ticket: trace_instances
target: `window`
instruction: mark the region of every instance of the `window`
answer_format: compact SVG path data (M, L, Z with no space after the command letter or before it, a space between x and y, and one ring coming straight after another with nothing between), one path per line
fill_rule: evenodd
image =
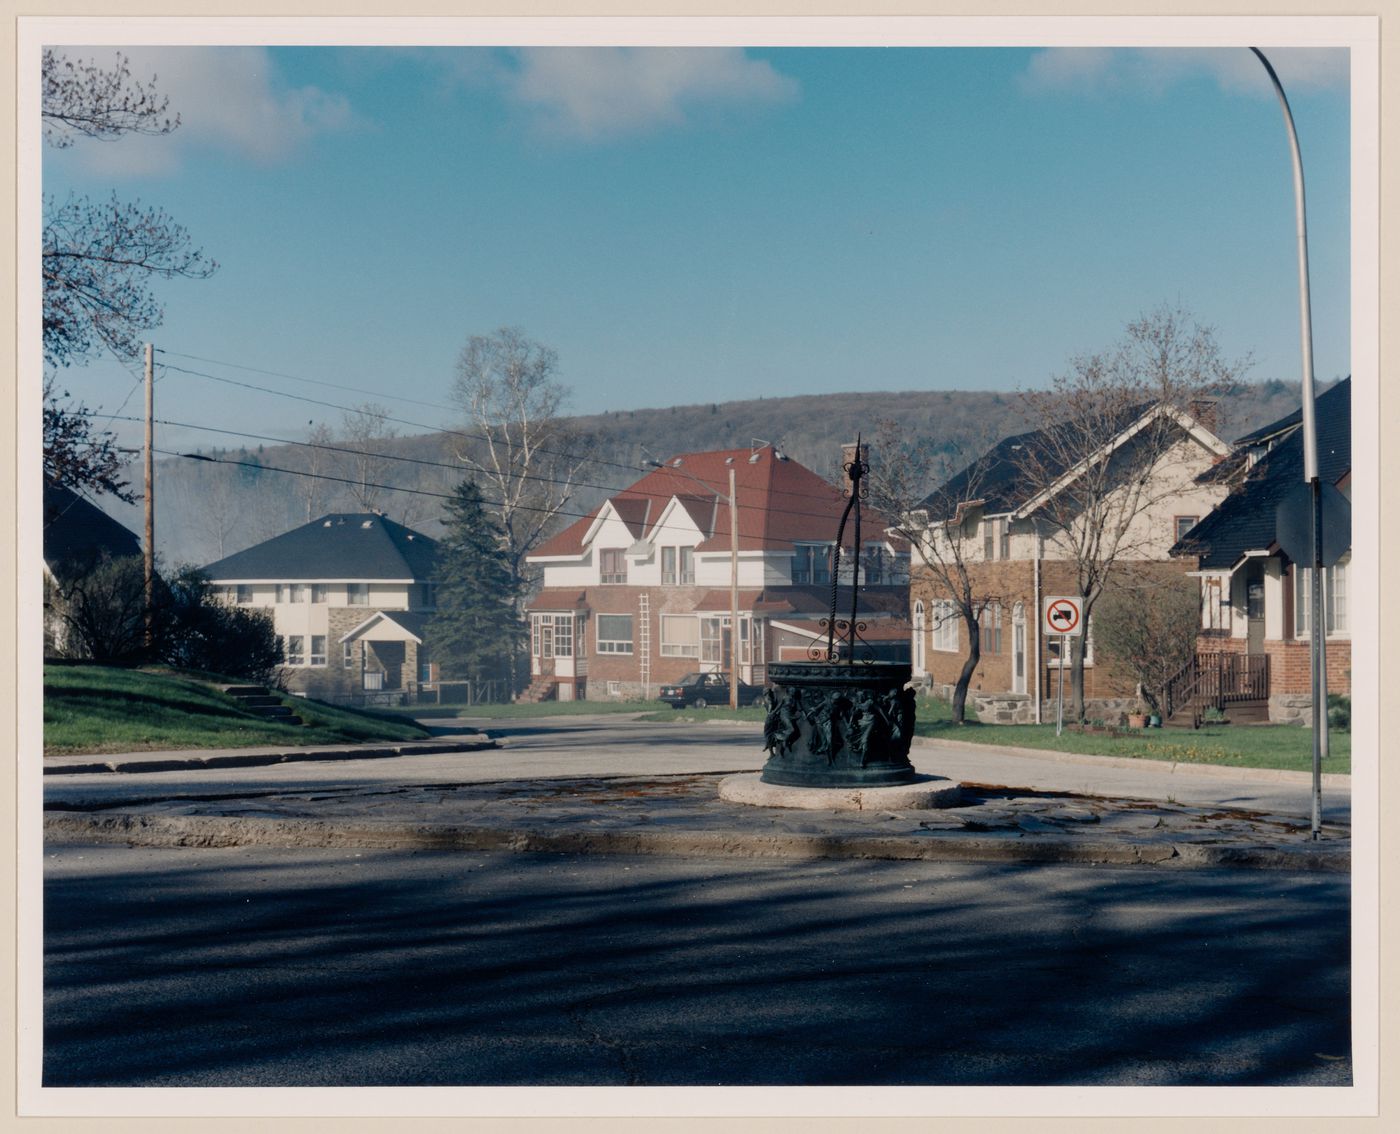
M573 617L565 613L553 616L553 655L557 658L573 657Z
M596 619L596 647L599 654L633 654L633 615L619 615L597 614Z
M312 584L310 588L310 596L309 601L314 604L325 604L328 600L328 587L324 584Z
M1010 559L1010 521L1009 517L1000 521L1000 555L1002 559Z
M1000 654L1002 650L1002 613L1000 603L993 602L983 606L979 619L979 624L982 654Z
M236 603L240 605L248 605L252 604L252 586L240 584L236 586L235 593Z
M284 650L285 658L285 664L289 666L301 666L305 664L304 643L304 635L288 635L285 640Z
M936 600L933 604L932 613L933 619L932 648L939 651L956 652L959 648L959 635L958 630L959 612L956 604L949 600Z
M1193 515L1180 515L1174 517L1175 540L1178 542L1185 538L1186 534L1198 523L1200 517Z
M309 665L314 666L325 666L327 662L327 640L325 635L311 635L311 649Z
M1327 634L1349 633L1348 592L1348 561L1344 561L1332 567L1325 568L1323 578L1323 597ZM1310 610L1312 593L1311 568L1294 567L1294 579L1295 638L1310 638L1311 624Z
M624 551L620 549L601 549L600 554L600 584L625 584L627 580L627 569Z
M661 656L699 658L699 622L694 616L676 616L662 615L660 619L661 623Z
M277 585L276 592L276 603L283 604L291 602L291 584L283 583Z
M885 553L883 548L878 545L867 545L862 554L860 578L863 582L874 585L878 585L885 581Z
M346 668L351 668L354 663L354 655L353 642L347 641L342 644L342 665Z
M347 588L347 604L353 606L367 606L369 602L369 586L365 583L348 583Z
M794 584L829 584L831 580L831 544L796 544L791 579Z
M436 599L436 585L432 583L424 583L420 585L420 599L421 607L425 609L435 609Z
M695 581L694 571L693 548L687 547L662 547L662 576L661 580L663 585L693 585Z
M920 600L915 602L913 609L913 646L912 657L915 673L921 675L924 671L926 662L925 655L925 607L923 602Z

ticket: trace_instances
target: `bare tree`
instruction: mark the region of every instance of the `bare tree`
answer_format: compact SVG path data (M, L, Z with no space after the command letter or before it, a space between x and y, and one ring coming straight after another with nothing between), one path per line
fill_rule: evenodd
M581 471L592 456L592 439L575 431L558 415L568 390L556 380L557 352L528 338L519 328L503 327L490 336L471 336L460 354L452 396L466 417L469 437L456 453L482 489L485 506L501 528L502 547L516 593L518 614L532 582L525 558L542 541L554 521L571 500Z
M945 609L936 617L957 619L965 630L970 649L953 688L952 716L956 724L965 724L967 693L981 657L980 617L990 604L1001 601L968 566L975 560L982 489L991 460L985 432L965 436L961 444L948 444L936 450L928 438L909 439L901 421L884 421L878 424L867 484L872 505L887 516L897 518L890 530L910 542L912 553L924 567L938 599L951 604L951 613ZM968 452L981 454L966 462Z
M376 511L386 491L383 485L393 462L384 456L386 444L398 435L396 428L389 424L390 409L378 403L367 402L355 407L343 415L344 449L350 451L344 455L350 480L349 491L360 508L365 511Z
M325 422L311 423L305 445L299 449L307 475L297 478L297 489L304 505L305 521L309 522L319 515L329 494L327 489L330 482L321 478L332 475L335 438L329 426Z
M1049 389L1022 394L1024 409L1036 432L1013 455L1028 497L1020 512L1030 517L1061 558L1071 564L1086 626L1118 563L1151 556L1161 536L1137 521L1154 505L1182 488L1179 457L1193 409L1239 380L1250 360L1225 360L1211 331L1179 307L1162 307L1129 324L1123 338L1108 351L1074 358L1068 372L1055 378ZM1071 639L1073 714L1084 719L1084 635Z
M102 67L91 61L72 60L49 47L42 54L42 90L41 111L46 142L58 149L72 146L75 135L107 140L129 133L167 134L179 126L179 115L168 115L168 99L157 92L154 75L149 83L141 84L132 78L127 58L118 53L112 66Z

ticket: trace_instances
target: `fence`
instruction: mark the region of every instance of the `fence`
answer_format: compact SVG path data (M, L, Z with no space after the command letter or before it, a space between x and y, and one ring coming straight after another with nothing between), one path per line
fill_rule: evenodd
M469 681L441 681L421 684L418 688L416 700L418 704L460 705L498 704L509 703L511 699L509 683L503 679Z

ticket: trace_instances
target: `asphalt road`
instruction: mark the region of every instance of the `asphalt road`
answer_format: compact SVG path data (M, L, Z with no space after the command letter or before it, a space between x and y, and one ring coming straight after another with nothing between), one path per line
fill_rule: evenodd
M260 767L183 770L126 775L107 773L45 776L45 803L62 806L116 806L177 794L257 793L364 787L614 775L664 776L758 771L764 763L760 725L652 723L606 716L426 722L442 733L481 728L500 741L500 748L472 752L347 761L287 763ZM915 745L910 757L917 771L963 781L1062 792L1204 804L1287 815L1308 816L1311 802L1307 777L1271 781L1256 774L1213 774L1196 767L1151 761L1072 761L1045 755L1010 754L971 744L955 748ZM1330 787L1324 793L1324 816L1329 823L1350 822L1350 789Z
M1014 1084L1322 1085L1349 1082L1348 878L1287 873L844 861L788 862L463 853L240 849L167 850L54 844L45 848L45 1085L52 1086Z

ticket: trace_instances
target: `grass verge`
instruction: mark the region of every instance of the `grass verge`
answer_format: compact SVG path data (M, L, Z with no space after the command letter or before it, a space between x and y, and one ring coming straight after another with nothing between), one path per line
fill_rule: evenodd
M44 754L49 755L280 745L299 746L385 740L424 739L430 734L410 721L387 719L381 714L370 715L308 699L285 697L305 723L302 727L274 723L253 714L203 680L165 670L138 670L93 666L46 666L44 685Z
M538 703L487 704L473 705L418 705L386 707L375 712L401 717L424 719L471 719L478 718L501 719L636 713L655 707L657 703L653 701L583 701L561 702L551 700Z
M1068 753L1234 767L1310 771L1312 764L1312 738L1311 729L1284 725L1232 725L1208 724L1198 730L1157 728L1140 730L1125 729L1110 733L1064 731L1057 737L1054 725L993 725L970 722L960 726L952 722L947 704L936 701L920 701L916 734L964 743L1021 747ZM1322 764L1322 772L1350 774L1350 733L1337 731L1329 732L1330 754Z

